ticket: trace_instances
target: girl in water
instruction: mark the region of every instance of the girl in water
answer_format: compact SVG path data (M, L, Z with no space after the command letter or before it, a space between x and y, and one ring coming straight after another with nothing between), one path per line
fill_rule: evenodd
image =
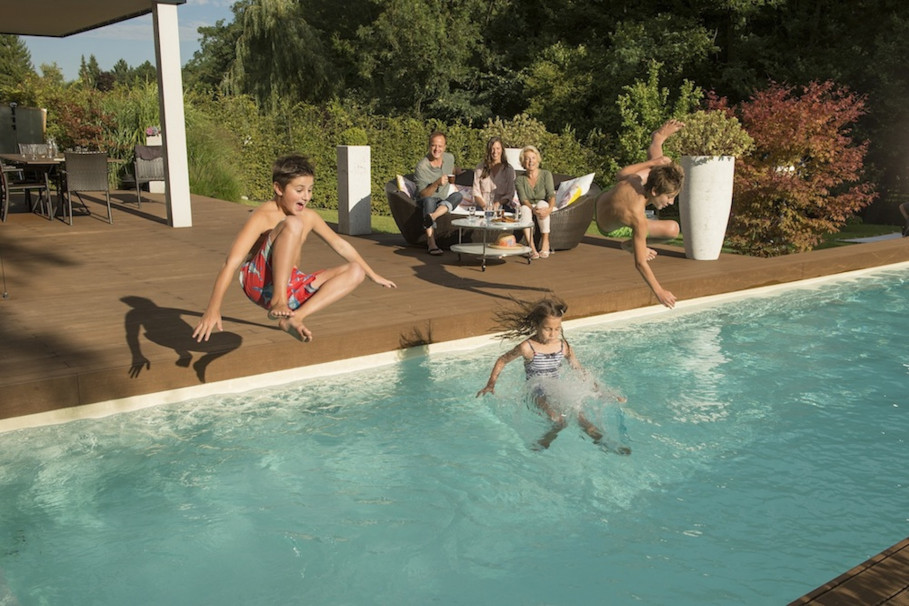
M604 434L579 411L562 409L551 397L551 388L559 378L564 360L575 370L583 370L572 349L562 334L562 319L567 309L566 303L555 297L547 297L534 303L518 302L519 308L514 310L503 310L497 314L498 321L505 330L500 338L507 339L527 337L511 350L497 359L486 386L477 393L477 397L494 392L495 385L505 365L523 356L526 377L531 396L535 404L552 422L552 428L536 443L539 448L548 448L560 431L566 427L568 415L576 415L578 424L597 444L613 451L604 441ZM613 450L621 454L630 454L630 448L623 446Z

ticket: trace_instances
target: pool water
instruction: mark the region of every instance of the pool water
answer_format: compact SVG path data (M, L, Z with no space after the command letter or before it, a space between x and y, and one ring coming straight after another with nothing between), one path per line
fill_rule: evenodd
M628 457L602 451L575 425L567 427L545 452L529 447L548 429L545 420L522 402L523 370L519 361L508 366L493 397L475 398L504 345L410 360L392 366L249 393L168 405L100 419L6 433L0 436L0 603L37 604L626 604L779 604L791 601L909 535L906 456L909 433L909 269L891 269L874 275L714 305L701 310L666 312L642 321L571 330L566 333L580 360L601 385L628 398L621 406L575 382L566 394L614 439L624 439L634 452Z

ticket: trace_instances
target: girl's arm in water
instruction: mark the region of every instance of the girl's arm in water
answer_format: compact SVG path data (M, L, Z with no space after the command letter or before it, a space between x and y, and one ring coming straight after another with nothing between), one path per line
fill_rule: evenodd
M524 356L524 350L529 348L526 340L501 356L497 359L486 386L477 393L477 397L490 393L494 393L495 384L499 376L506 365L519 357Z

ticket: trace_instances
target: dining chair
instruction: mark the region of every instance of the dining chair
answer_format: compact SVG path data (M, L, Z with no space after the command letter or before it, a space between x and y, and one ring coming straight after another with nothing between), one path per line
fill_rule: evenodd
M135 154L134 169L138 205L141 209L141 185L147 183L154 181L165 181L165 174L163 152L163 146L159 145L148 146L144 145L136 145L134 149Z
M40 208L42 215L47 215L50 220L52 216L52 206L50 202L50 184L47 172L24 173L20 168L0 163L0 186L2 186L2 207L0 207L0 219L5 223L8 212L12 193L21 192L25 193L27 203L30 211L34 211L36 207ZM31 194L34 190L38 193L38 199L36 205L31 204Z
M64 153L65 161L64 177L66 192L66 201L69 213L69 224L73 225L72 195L76 194L83 206L87 208L79 192L104 192L107 204L108 220L112 225L112 217L110 197L110 189L108 177L108 152L77 152L67 151Z

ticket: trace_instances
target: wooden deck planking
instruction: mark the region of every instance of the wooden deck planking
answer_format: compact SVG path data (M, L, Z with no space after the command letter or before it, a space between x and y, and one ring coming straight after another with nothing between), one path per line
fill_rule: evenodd
M909 605L909 537L789 604L791 606L902 606Z
M529 265L519 257L490 262L484 273L476 260L467 257L461 265L453 252L437 259L419 248L406 247L400 235L378 235L348 238L380 274L399 283L399 290L385 290L367 281L351 295L307 321L317 340L304 346L275 329L262 310L250 304L237 288L229 292L223 306L224 332L206 346L195 345L188 336L207 301L214 278L234 234L249 214L249 208L204 197L193 197L193 228L173 229L165 226L163 196L154 196L138 210L130 192L114 192L114 225L95 217L77 216L73 227L26 213L13 213L0 228L0 246L10 298L1 302L0 384L5 395L0 418L50 410L62 405L85 404L200 383L194 371L175 365L182 355L202 356L221 348L224 353L207 367L206 382L392 350L421 339L441 341L488 333L493 328L492 313L512 298L533 299L551 290L570 302L569 317L574 318L648 306L657 303L616 241L588 235L577 248ZM714 262L689 261L678 248L663 248L653 267L662 283L681 300L909 260L909 242L894 240L767 260L726 254ZM126 340L126 319L141 318L140 349L153 368L132 377L133 354ZM338 257L314 236L304 245L303 269L314 269L339 263ZM92 384L61 400L56 385L80 382ZM102 206L88 195L90 207L98 214Z

